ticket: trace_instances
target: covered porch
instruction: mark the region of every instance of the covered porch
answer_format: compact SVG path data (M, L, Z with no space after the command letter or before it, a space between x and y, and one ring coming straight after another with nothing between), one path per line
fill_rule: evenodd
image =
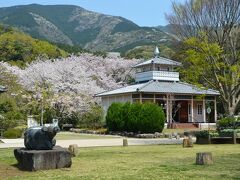
M138 92L140 93L133 93L132 96L132 102L138 102L142 103L151 102L155 103L162 107L166 115L166 123L170 125L174 123L215 123L217 120L217 113L216 96L209 96L197 95L191 94L193 95L185 94L169 94L171 93L166 94L152 93ZM207 113L207 109L211 109L211 113Z

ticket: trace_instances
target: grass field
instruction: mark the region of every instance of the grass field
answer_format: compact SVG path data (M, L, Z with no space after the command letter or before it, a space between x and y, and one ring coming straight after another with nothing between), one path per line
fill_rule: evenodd
M105 135L107 136L103 135L102 135L86 134L75 133L69 132L59 132L61 133L57 133L56 138L56 140L69 140L84 139L104 139L108 138L106 139L113 138L120 138L116 136Z
M13 155L13 149L0 149L0 179L71 179L137 179L192 179L240 179L240 145L196 145L192 148L182 148L181 145L159 145L155 146L140 146L118 147L85 148L80 148L80 156L73 158L73 163L71 168L52 170L33 172L29 172L21 171L16 168L16 161ZM204 152L209 151L213 153L214 159L214 164L207 166L195 165L195 160L196 152Z

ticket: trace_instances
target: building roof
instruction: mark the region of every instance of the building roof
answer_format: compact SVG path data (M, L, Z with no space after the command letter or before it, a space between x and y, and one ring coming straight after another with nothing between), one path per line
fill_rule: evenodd
M136 67L139 67L144 66L149 64L153 64L154 62L154 64L167 65L175 66L179 66L183 65L179 62L175 61L162 57L157 57L157 56L151 59L138 64L132 67L138 68Z
M181 82L171 82L153 81L149 81L149 82L138 84L133 85L124 87L110 91L105 92L94 95L97 97L114 95L121 94L138 92L153 93L165 93L182 94L201 95L219 95L219 92L215 90L199 88L193 85L187 83Z
M6 91L6 87L0 85L0 92L5 92Z

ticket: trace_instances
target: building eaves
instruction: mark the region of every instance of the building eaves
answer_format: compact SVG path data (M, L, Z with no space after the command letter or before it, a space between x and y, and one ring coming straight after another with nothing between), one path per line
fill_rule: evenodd
M194 85L183 82L173 82L155 81L150 81L145 83L128 86L116 89L111 91L107 91L102 93L96 94L95 97L107 96L119 94L131 93L135 92L156 93L164 93L181 94L200 95L215 95L213 96L220 95L220 93L219 92L215 90L209 89L200 88Z

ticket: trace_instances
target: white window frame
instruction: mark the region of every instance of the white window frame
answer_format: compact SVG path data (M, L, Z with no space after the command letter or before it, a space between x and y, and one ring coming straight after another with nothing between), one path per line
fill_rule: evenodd
M197 104L197 113L198 115L202 115L203 113L203 105L201 104Z

